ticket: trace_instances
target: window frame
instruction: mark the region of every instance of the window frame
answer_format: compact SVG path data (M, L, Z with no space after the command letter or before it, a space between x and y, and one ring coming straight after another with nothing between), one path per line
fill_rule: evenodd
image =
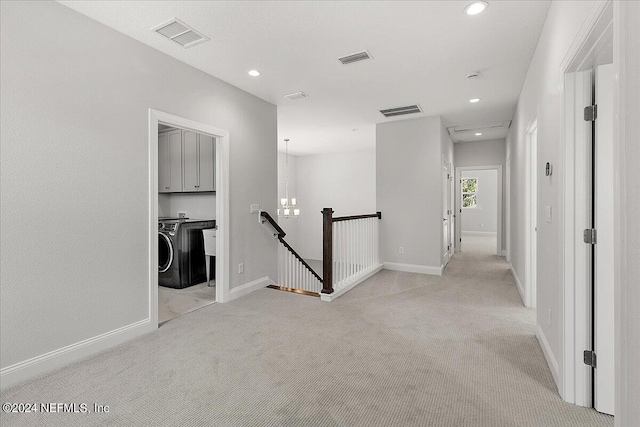
M461 209L466 210L474 210L479 209L477 201L477 197L479 186L479 181L477 177L460 177L460 190L461 196L460 203ZM462 180L476 180L476 192L463 191L463 185ZM464 207L464 195L475 195L475 206Z

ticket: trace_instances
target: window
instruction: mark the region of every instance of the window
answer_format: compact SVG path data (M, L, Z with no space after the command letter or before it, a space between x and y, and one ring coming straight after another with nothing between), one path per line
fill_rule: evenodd
M462 208L477 208L477 202L476 195L477 197L478 185L477 178L465 178L461 180L462 194Z

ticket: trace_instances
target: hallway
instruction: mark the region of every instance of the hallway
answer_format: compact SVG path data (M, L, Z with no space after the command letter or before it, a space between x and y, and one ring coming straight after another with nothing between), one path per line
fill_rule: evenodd
M265 289L226 304L214 304L175 319L153 333L2 393L2 402L93 402L110 406L109 414L1 414L4 426L176 425L407 426L613 426L613 418L562 402L534 334L535 312L523 307L506 261L487 251L481 239L454 256L441 277L384 270L334 302L322 303L316 298Z

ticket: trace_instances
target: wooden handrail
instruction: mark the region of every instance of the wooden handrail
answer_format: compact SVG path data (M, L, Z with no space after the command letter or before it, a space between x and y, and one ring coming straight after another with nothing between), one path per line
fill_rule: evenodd
M273 218L269 213L265 211L260 212L261 217L269 223L277 232L277 238L294 256L299 261L321 282L323 282L323 280L313 269L307 262L303 260L301 256L284 240L286 233Z
M381 212L370 214L340 217L333 217L333 210L330 208L324 208L321 213L323 214L323 288L321 293L326 294L330 294L334 292L333 285L333 222L347 221L370 218L376 218L381 219Z
M307 262L303 260L301 256L286 242L283 238L279 237L279 241L301 262L320 282L323 282L323 280L313 269Z
M279 239L284 238L286 235L285 231L281 228L277 222L272 218L268 212L264 211L260 211L260 215L277 231Z
M381 212L378 212L374 214L368 214L351 216L339 217L332 218L332 222L346 221L353 220L378 217L376 218L381 219Z

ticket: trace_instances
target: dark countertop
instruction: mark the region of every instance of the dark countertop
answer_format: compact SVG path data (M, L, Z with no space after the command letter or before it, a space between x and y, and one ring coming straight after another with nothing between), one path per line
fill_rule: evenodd
M216 220L214 219L205 219L187 218L165 217L160 217L158 222L170 222L174 221L182 223L190 223L209 222L213 222L215 227Z

